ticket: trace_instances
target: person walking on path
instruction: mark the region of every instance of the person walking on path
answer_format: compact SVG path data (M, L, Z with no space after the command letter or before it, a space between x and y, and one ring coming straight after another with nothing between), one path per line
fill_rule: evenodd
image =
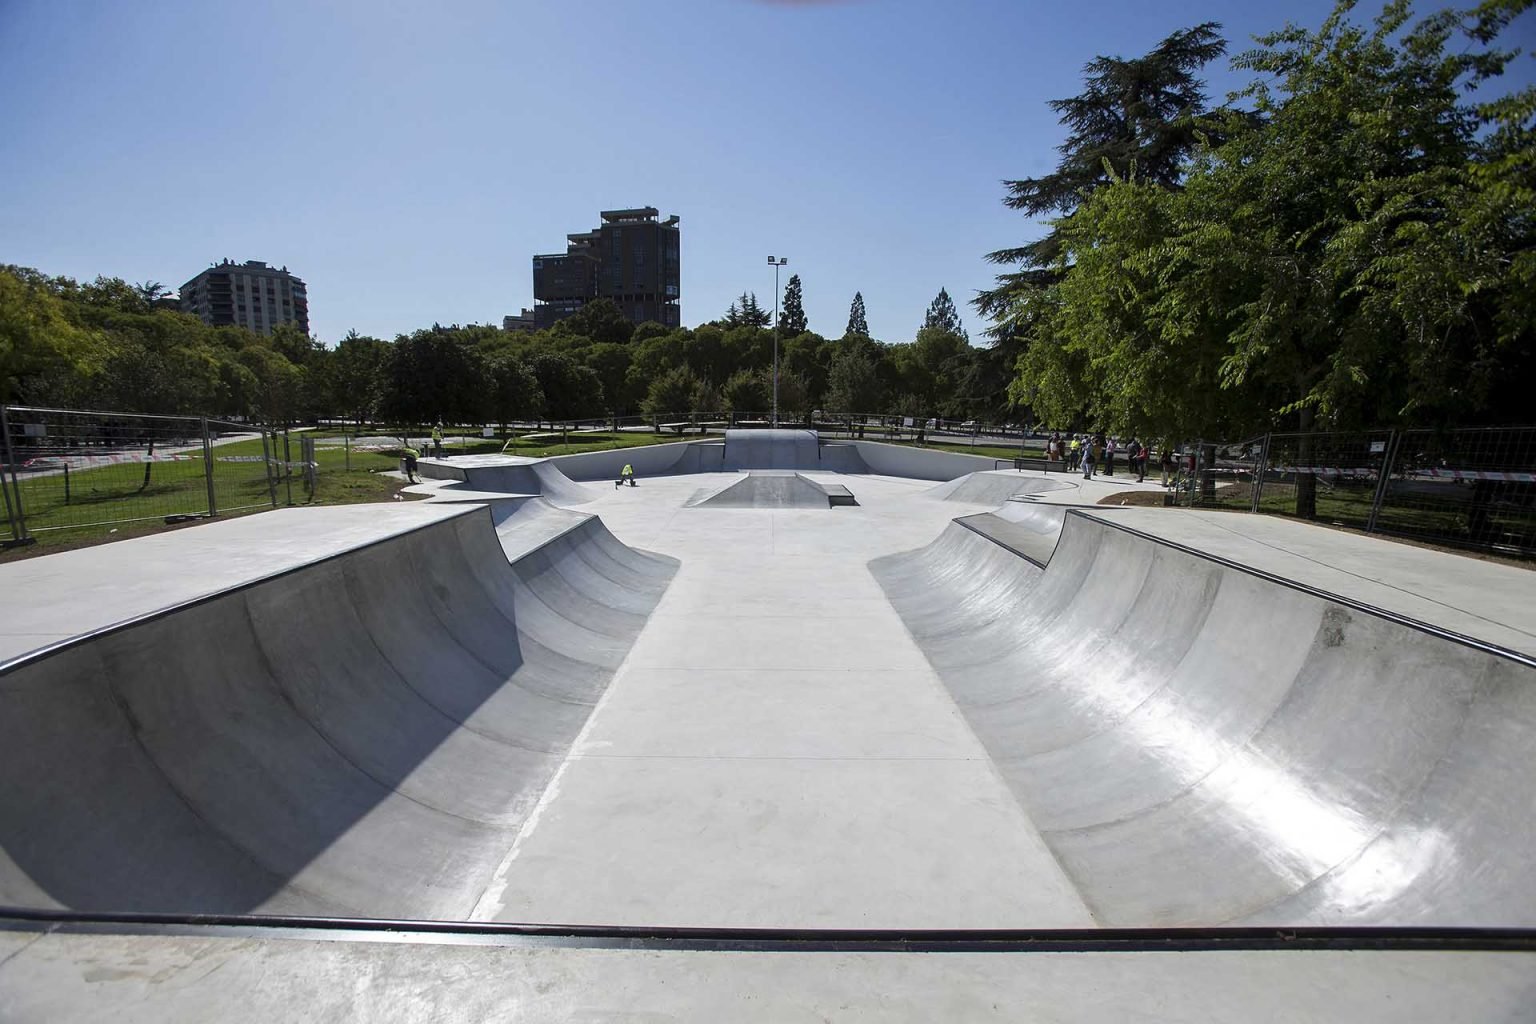
M1140 441L1136 451L1137 467L1137 483L1144 482L1148 463L1151 453L1146 441Z
M1105 468L1105 474L1113 477L1115 458L1118 446L1116 438L1110 437L1105 444L1103 451Z
M403 451L404 468L409 482L413 484L418 482L416 475L419 455L419 451L410 445L408 439Z

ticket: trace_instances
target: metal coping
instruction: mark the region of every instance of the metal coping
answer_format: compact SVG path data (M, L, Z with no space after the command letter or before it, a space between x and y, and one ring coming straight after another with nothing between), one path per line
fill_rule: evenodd
M1409 628L1495 656L1507 659L1530 668L1536 668L1536 656L1511 649L1496 643L1467 635L1359 600L1286 578L1256 567L1205 551L1093 514L1087 509L1069 509L1069 513L1173 549L1314 597L1361 611Z
M97 913L0 907L0 931L80 935L270 939L373 942L432 945L473 945L718 952L1019 953L1068 952L1373 951L1480 952L1536 953L1536 929L1448 927L1193 927L1082 929L803 929L608 926L220 914Z
M314 558L256 578L93 629L24 653L8 660L0 660L0 678L14 671L102 637L141 625L242 592L351 554L394 541L414 532L436 528L481 510L490 516L491 502L476 503L437 503L429 507L446 509L442 518L401 528L385 535ZM519 554L517 560L528 557L583 526L596 515L577 512L584 518Z

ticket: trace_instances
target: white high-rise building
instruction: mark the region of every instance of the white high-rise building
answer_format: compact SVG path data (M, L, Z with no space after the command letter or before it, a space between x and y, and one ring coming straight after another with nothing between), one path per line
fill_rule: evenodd
M183 285L180 291L181 311L195 314L211 326L238 325L259 333L270 334L279 323L294 323L308 335L309 329L307 290L303 281L288 272L287 267L273 268L261 260L238 263L227 259L211 266Z

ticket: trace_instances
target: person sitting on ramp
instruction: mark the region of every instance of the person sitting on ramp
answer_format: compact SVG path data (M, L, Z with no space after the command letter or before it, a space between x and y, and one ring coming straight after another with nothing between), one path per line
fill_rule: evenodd
M626 483L631 487L635 486L634 472L631 464L626 463L622 468L619 479L615 483L616 488L621 487Z

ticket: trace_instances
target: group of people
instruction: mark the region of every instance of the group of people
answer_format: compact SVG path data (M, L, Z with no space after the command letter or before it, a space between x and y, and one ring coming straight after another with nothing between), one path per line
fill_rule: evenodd
M1060 432L1053 432L1047 442L1047 464L1061 462L1065 470L1071 472L1081 471L1085 479L1090 479L1098 473L1113 476L1117 457L1123 457L1129 473L1135 474L1138 482L1143 482L1153 454L1151 445L1144 440L1134 438L1124 441L1101 432L1064 435ZM1166 478L1168 468L1172 465L1172 452L1165 443L1161 453Z

